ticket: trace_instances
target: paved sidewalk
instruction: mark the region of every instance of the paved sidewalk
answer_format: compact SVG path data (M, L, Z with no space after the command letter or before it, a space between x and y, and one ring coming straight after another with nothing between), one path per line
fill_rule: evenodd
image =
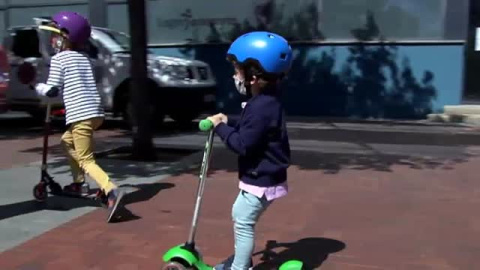
M50 196L45 203L39 203L34 200L32 193L33 187L39 182L40 172L40 162L35 162L27 166L14 168L0 171L0 252L4 251L35 237L69 221L99 208L98 204L92 201L70 198ZM191 156L193 152L189 151L173 151L169 158L166 153L160 156L160 162L134 162L127 160L122 160L121 154L118 158L98 159L100 166L106 170L112 179L125 188L131 193L140 189L147 189L155 193L160 191L156 182L169 176L174 175L190 164L195 163L198 155ZM62 186L71 182L70 168L64 158L49 159L49 172ZM94 181L89 181L91 188L98 188ZM105 210L99 210L105 215Z
M480 187L477 170L480 165L480 137L477 130L465 127L454 127L380 123L376 124L347 123L289 123L292 148L292 166L289 171L290 195L273 204L258 225L255 260L258 269L276 269L279 263L291 258L301 259L313 267L330 270L348 269L478 269L476 256L480 251L480 219L476 213L480 204ZM153 139L159 150L160 162L130 162L122 152L99 157L99 162L112 177L131 191L126 197L127 209L120 220L112 224L105 224L105 211L87 201L52 197L43 206L32 201L32 189L39 179L39 162L40 152L40 140L37 129L19 134L14 130L0 133L0 145L3 151L13 153L13 159L0 158L0 206L0 269L160 269L162 255L167 249L186 240L192 213L201 153L206 135L190 130L163 132ZM232 254L233 241L230 209L237 193L235 156L216 138L212 168L205 195L197 241L207 263L215 263ZM58 134L52 137L50 171L60 183L67 184L71 177L58 140ZM103 130L98 138L98 149L108 149L131 144L128 132Z
M364 159L351 157L348 162L339 157L330 162L339 170L322 170L329 161L322 153L295 151L293 157L295 164L289 172L290 182L290 195L274 204L263 217L257 228L256 251L262 253L255 256L258 269L275 269L280 262L290 258L301 259L314 267L330 270L337 269L457 269L465 270L476 269L478 252L480 248L480 218L475 214L480 204L480 190L475 171L480 165L480 158L471 155L462 160L446 158L432 162L418 160L414 163ZM123 221L113 224L105 224L103 210L96 210L64 224L0 255L0 269L160 269L162 255L168 248L186 240L193 206L197 180L197 169L162 180L155 185L160 192L156 195L144 195L149 189L129 198L127 208L133 215L126 214ZM222 148L215 148L213 166L205 194L197 241L208 263L218 262L231 254L233 245L230 209L237 192L235 177L234 155ZM272 249L264 255L266 246Z

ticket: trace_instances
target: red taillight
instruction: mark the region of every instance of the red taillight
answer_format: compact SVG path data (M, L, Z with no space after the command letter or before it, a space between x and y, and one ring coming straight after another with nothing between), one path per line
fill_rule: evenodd
M57 116L61 116L65 115L65 109L59 109L57 110L52 110L52 115Z

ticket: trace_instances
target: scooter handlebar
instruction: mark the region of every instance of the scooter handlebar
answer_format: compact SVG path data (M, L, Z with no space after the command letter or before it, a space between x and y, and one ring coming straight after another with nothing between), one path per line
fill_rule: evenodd
M199 121L199 129L202 131L209 131L214 128L212 127L214 126L212 122L210 120L206 119Z

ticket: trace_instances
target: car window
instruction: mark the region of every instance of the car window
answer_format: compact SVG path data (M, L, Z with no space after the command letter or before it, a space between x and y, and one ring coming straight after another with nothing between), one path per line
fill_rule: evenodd
M112 31L102 30L96 29L98 30L93 31L92 33L92 37L97 40L102 42L102 43L108 50L114 52L112 53L121 52L126 52L130 51L130 38L126 35Z
M40 43L37 31L34 29L23 29L21 30L17 30L11 34L12 36L12 50L13 54L19 57L23 58L34 57L36 58L41 57L39 46Z

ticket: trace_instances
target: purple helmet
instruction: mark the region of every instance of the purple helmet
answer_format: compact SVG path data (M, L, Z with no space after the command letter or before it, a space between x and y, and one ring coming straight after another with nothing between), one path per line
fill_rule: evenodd
M62 11L54 15L52 18L59 30L66 30L68 33L68 38L71 43L78 44L82 44L86 42L89 38L91 33L91 28L90 24L86 18L75 12L66 11Z

